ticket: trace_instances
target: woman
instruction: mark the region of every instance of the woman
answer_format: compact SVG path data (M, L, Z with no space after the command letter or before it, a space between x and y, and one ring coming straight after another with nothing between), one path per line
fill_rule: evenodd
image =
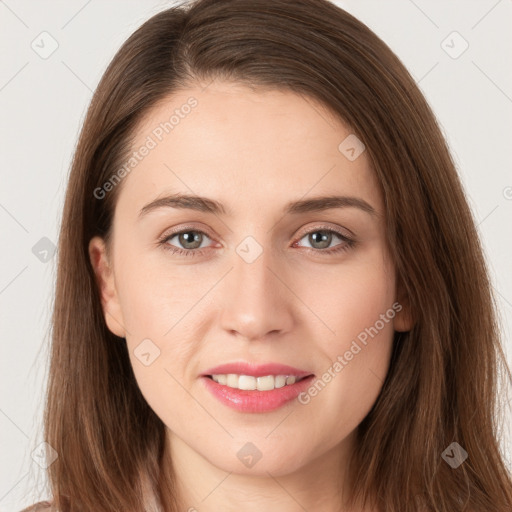
M59 456L48 468L54 511L298 510L371 512L454 511L506 511L512 508L512 484L497 443L497 367L504 362L488 276L476 229L456 171L431 109L396 55L364 25L328 1L201 0L159 13L137 30L115 56L95 92L76 150L68 186L60 238L51 364L44 437Z

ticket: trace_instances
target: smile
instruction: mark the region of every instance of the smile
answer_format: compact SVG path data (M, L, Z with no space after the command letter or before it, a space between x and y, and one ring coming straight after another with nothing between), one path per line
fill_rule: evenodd
M298 378L284 375L256 377L244 375L228 374L203 375L201 379L209 392L223 404L240 412L251 413L261 413L273 411L280 408L289 403L309 387L314 375ZM258 389L258 380L262 386L268 389ZM226 380L225 384L221 384L221 380ZM250 386L250 389L242 389L245 387ZM286 379L284 385L282 379Z

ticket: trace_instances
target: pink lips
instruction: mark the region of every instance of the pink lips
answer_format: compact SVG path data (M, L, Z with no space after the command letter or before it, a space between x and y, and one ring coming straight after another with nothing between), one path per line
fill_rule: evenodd
M312 373L289 366L273 363L258 365L242 362L235 362L222 365L212 368L202 374L201 379L207 388L220 402L237 411L255 413L269 412L279 408L294 399L309 386L314 377ZM299 381L291 385L286 385L280 388L267 391L249 390L241 390L220 384L212 380L210 376L216 374L231 374L248 375L256 377L271 375L294 375Z

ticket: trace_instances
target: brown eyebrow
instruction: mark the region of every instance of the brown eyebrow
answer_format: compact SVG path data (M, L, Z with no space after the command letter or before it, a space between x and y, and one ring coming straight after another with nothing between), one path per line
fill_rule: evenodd
M360 198L349 196L326 196L322 197L319 197L291 202L285 207L285 214L299 214L309 212L316 212L329 209L349 207L357 208L373 216L378 216L377 211L366 201Z
M303 200L293 201L287 204L284 209L284 214L300 214L310 212L317 212L329 209L349 207L357 208L373 216L378 216L376 210L367 202L360 198L348 196L334 196L329 196L317 197ZM220 215L231 215L231 211L225 208L223 204L215 200L200 196L181 194L175 194L168 196L159 198L145 205L139 212L139 218L154 210L164 207L169 207L183 209L188 209Z
M211 213L217 215L222 214L226 215L228 213L222 204L214 200L208 198L192 195L178 194L174 194L169 196L159 198L145 205L139 212L139 218L151 211L164 207L168 207L184 209L190 209L203 212Z

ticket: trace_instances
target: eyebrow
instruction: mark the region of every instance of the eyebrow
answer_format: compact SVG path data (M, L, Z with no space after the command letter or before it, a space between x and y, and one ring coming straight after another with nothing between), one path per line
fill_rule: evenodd
M298 200L290 202L284 207L284 214L290 214L294 215L312 212L318 212L331 209L351 207L359 209L373 216L379 216L376 210L367 202L361 198L346 196L331 195ZM178 194L173 194L165 197L158 198L144 206L139 213L139 218L144 216L150 212L165 207L183 209L189 209L209 213L216 215L232 215L232 212L221 203L215 200L208 198L194 195Z

